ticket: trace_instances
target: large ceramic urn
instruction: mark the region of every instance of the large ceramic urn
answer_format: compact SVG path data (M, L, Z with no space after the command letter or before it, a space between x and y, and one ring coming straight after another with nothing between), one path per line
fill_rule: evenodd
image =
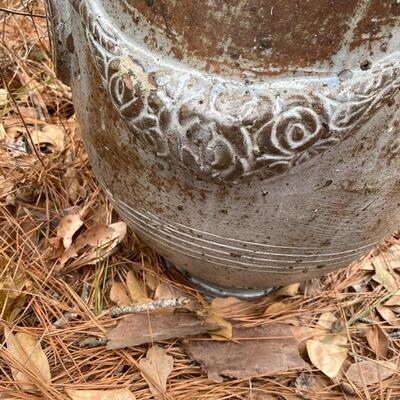
M363 255L400 226L400 3L391 0L47 0L55 65L59 76L71 86L83 137L96 177L115 207L139 237L171 263L190 273L193 279L235 289L262 288L287 284L318 276L345 266Z

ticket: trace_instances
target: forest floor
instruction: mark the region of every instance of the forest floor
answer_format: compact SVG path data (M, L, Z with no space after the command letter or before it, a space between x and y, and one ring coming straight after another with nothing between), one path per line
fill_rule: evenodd
M50 57L43 2L4 0L0 8L0 386L0 399L225 399L270 400L319 399L400 399L399 359L400 343L400 239L395 235L361 260L327 277L289 286L258 300L242 301L231 298L210 300L201 295L173 269L164 272L157 254L144 246L115 213L94 178L80 137L69 88L55 78Z

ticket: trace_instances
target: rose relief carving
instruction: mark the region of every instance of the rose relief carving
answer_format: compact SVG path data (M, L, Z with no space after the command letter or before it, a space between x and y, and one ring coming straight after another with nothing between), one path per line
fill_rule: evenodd
M126 42L114 28L84 1L71 0L84 25L89 45L104 85L114 105L132 133L146 146L159 156L175 159L202 179L236 183L246 177L257 174L266 179L285 173L290 169L326 151L354 133L386 103L399 92L400 84L400 63L398 54L392 55L391 59L373 65L370 70L357 72L347 81L342 82L336 77L326 80L328 85L315 89L312 79L290 80L265 85L245 85L202 74L196 71L181 70L158 63L139 48Z

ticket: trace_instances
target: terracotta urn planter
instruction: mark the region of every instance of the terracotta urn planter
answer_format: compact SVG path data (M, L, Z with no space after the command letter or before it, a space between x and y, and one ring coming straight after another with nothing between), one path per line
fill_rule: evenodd
M84 140L97 178L118 212L144 241L172 263L190 273L194 280L235 289L264 288L309 279L345 266L364 254L400 226L400 3L389 0L47 0L55 65L59 77L71 86Z

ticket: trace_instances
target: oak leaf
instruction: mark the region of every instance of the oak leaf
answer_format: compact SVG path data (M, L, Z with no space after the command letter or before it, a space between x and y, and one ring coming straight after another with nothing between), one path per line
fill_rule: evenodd
M167 391L167 380L170 374L173 370L173 357L169 356L164 349L156 345L148 350L146 357L139 361L139 366L142 375L148 384L151 392L155 398L163 397Z

